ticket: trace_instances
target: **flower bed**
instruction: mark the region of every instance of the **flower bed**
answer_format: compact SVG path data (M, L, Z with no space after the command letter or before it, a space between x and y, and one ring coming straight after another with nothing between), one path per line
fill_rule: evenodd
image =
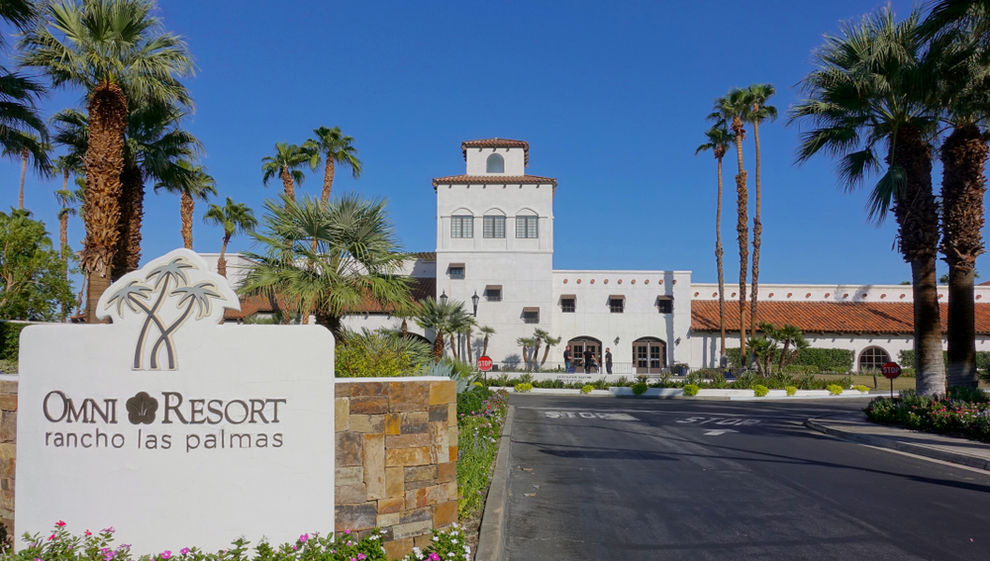
M919 396L910 391L903 391L899 398L880 397L873 400L864 411L869 419L876 423L901 426L911 429L963 437L990 443L990 404L986 395L981 392L967 392L963 396L959 391L949 398L937 397Z
M234 540L231 548L214 552L204 552L195 547L183 547L174 551L168 550L152 555L133 556L130 544L113 545L114 527L106 528L96 532L86 530L80 535L69 534L64 521L58 521L50 535L25 536L26 547L15 553L8 550L0 554L0 560L5 561L273 561L388 561L381 539L384 532L375 531L360 539L351 535L349 530L339 534L304 533L294 542L275 545L262 541L252 549L244 539ZM471 552L460 527L455 524L447 531L434 530L432 540L426 549L416 548L400 561L470 560Z
M458 495L458 518L463 521L479 516L484 506L486 491L490 481L491 471L498 449L498 442L508 407L508 393L504 391L490 391L486 388L476 386L458 396L459 414L458 462L457 467ZM461 403L469 404L462 410ZM485 396L483 400L478 399L478 395Z

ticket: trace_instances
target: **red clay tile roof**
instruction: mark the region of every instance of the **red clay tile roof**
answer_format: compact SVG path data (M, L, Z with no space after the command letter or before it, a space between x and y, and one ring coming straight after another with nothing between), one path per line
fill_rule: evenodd
M789 324L811 333L875 333L909 335L913 332L913 303L848 302L759 302L758 309L759 321L764 321L777 325ZM691 305L691 329L695 331L719 331L718 300L692 300ZM975 322L976 334L990 335L990 304L975 304ZM739 326L739 310L737 301L725 302L726 327L730 330ZM944 333L947 319L947 305L942 304L940 315Z
M528 165L529 146L528 142L519 140L496 138L471 140L465 141L460 145L466 161L466 153L468 148L524 148L524 165Z
M498 176L492 175L482 176L458 175L444 177L434 178L433 183L434 189L441 184L487 184L491 185L496 184L550 184L556 187L557 183L555 178L528 175L520 176Z
M241 296L241 311L226 309L224 316L224 320L240 320L251 316L256 313L272 313L274 309L268 297L257 295ZM420 278L412 277L410 287L413 300L419 301L435 295L436 278ZM383 306L369 296L363 303L347 313L386 313L391 312L393 308Z

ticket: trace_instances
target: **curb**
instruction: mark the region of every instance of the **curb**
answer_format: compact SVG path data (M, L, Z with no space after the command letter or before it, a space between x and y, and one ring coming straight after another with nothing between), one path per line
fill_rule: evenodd
M509 457L512 425L515 407L510 405L506 417L501 436L492 479L486 499L480 529L479 541L475 555L475 559L479 561L501 561L504 557L506 515L505 511L508 495Z
M828 419L807 419L804 424L808 428L846 440L899 451L925 457L984 470L990 470L990 460L965 454L955 452L938 447L915 444L902 441L895 436L877 436L842 430L826 423Z

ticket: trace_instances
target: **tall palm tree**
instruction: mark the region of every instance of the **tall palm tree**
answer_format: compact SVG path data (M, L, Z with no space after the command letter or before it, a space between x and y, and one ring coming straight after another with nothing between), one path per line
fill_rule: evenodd
M206 202L210 195L216 195L215 181L212 176L206 173L203 166L197 166L186 160L180 160L155 186L155 190L162 188L180 195L180 206L181 234L185 249L193 249L192 225L196 198Z
M554 337L548 333L543 339L545 344L543 356L540 362L540 367L542 368L546 361L551 347L556 345L560 343L562 339L561 337Z
M253 231L257 224L253 211L245 204L235 202L228 196L223 207L212 203L203 218L204 222L220 225L224 232L220 254L217 265L217 273L226 278L226 266L225 253L228 245L233 236L239 231L245 233Z
M297 203L284 196L278 201L266 201L266 215L263 220L264 231L251 234L266 252L247 254L253 263L247 271L242 290L245 294L261 294L289 299L301 310L312 310L319 324L328 328L337 336L342 335L341 318L371 300L386 308L407 305L410 299L408 277L399 274L406 255L400 252L383 201L369 201L346 195L325 207L317 201L308 197ZM317 250L313 253L311 242L314 237L317 241Z
M526 370L528 371L532 370L531 351L536 343L535 339L531 337L521 337L516 339L516 344L520 345Z
M732 131L732 139L736 147L738 172L735 178L737 194L737 236L740 260L739 288L740 332L740 355L744 368L747 364L746 343L747 335L745 318L746 304L746 289L748 270L748 206L747 173L744 167L742 143L745 137L744 121L748 120L748 116L751 106L748 93L744 90L734 88L725 96L716 99L713 111L708 118L716 123L727 122Z
M982 235L984 218L985 168L987 160L987 126L990 106L990 1L964 2L943 0L935 5L921 27L922 35L931 41L932 56L938 65L938 98L943 109L942 119L953 131L944 139L940 152L943 167L941 233L940 249L948 266L947 374L948 386L977 387L974 287L976 258L985 251Z
M328 202L334 178L336 163L351 168L353 178L358 178L362 170L361 162L357 156L357 150L353 145L354 139L350 136L345 136L338 127L329 128L321 126L313 131L315 138L309 140L304 144L311 153L310 164L314 170L322 159L324 163L324 176L321 197L321 201L324 205Z
M826 36L826 44L816 55L820 67L803 79L803 87L808 97L791 110L791 119L811 122L815 128L803 133L797 161L804 161L823 150L840 156L839 178L847 188L855 188L871 172L880 171L886 162L887 169L870 194L869 216L879 222L892 209L898 225L898 244L903 257L911 265L914 302L914 339L918 394L945 394L945 381L935 271L938 224L937 207L931 184L932 155L928 140L932 135L936 118L929 79L934 75L930 60L924 57L924 45L918 32L919 14L914 12L902 22L895 22L893 13L887 8L866 17L858 24L844 25L839 37Z
M772 121L776 119L778 113L776 108L766 103L769 98L775 94L775 88L771 83L750 85L747 89L748 102L750 106L745 119L753 125L753 131L756 161L755 166L755 201L753 225L753 234L752 273L750 301L750 333L755 334L757 325L759 263L762 234L761 207L761 149L759 133L759 124L764 121Z
M37 82L16 72L11 72L0 64L0 150L3 154L14 157L26 158L25 152L30 155L39 171L44 171L49 164L47 151L42 149L44 143L47 139L47 131L44 123L37 113L36 102L45 92L45 88ZM27 0L7 0L0 3L0 20L6 21L19 31L27 31L32 25L37 16L36 4ZM0 49L6 49L6 34L0 34ZM22 194L23 186L24 169L22 169Z
M552 336L545 330L538 328L536 328L532 337L533 341L532 358L533 367L537 366L537 362L539 355L539 351L544 341Z
M178 79L192 71L192 63L184 41L176 35L162 31L160 19L151 15L154 5L150 0L56 0L46 5L46 23L32 28L22 40L21 64L42 70L50 78L53 86L74 85L84 89L88 98L89 140L85 161L86 177L86 239L81 260L88 277L87 320L94 323L96 303L110 283L111 269L119 235L117 227L120 210L121 176L124 166L124 140L130 103L141 100L191 105L191 98Z
M484 336L483 344L483 348L481 356L487 356L487 352L490 336L496 333L495 329L489 326L480 326L479 330Z
M733 134L728 129L724 120L720 120L705 133L708 142L699 145L695 152L696 155L705 150L712 150L717 166L717 187L716 234L715 252L717 268L719 307L720 345L720 365L724 362L726 351L725 301L724 292L723 250L721 240L722 180L722 162L727 151L729 143L733 141Z
M275 177L279 177L283 184L285 194L289 201L295 201L295 186L303 183L305 175L299 168L311 160L312 155L308 147L284 143L276 143L274 156L267 156L262 159L263 183L267 186L269 181Z
M43 176L47 176L51 171L51 164L48 154L51 149L50 145L31 132L22 133L23 142L14 145L12 149L3 148L3 155L17 157L21 160L21 169L19 182L18 205L19 210L24 210L24 188L29 159L34 158L34 166Z
M438 302L434 298L430 297L419 302L415 318L416 323L424 329L433 330L435 334L432 353L435 361L439 361L443 356L445 336L453 331L454 327L461 317L465 317L467 314L462 302L451 300L442 300Z

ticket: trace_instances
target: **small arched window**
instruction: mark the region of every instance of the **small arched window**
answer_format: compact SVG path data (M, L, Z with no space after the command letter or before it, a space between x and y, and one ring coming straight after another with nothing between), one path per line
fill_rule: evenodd
M504 173L504 160L502 156L498 154L491 154L486 161L486 173Z
M865 348L860 355L859 364L859 372L879 371L885 363L890 362L890 355L884 349L874 346Z

